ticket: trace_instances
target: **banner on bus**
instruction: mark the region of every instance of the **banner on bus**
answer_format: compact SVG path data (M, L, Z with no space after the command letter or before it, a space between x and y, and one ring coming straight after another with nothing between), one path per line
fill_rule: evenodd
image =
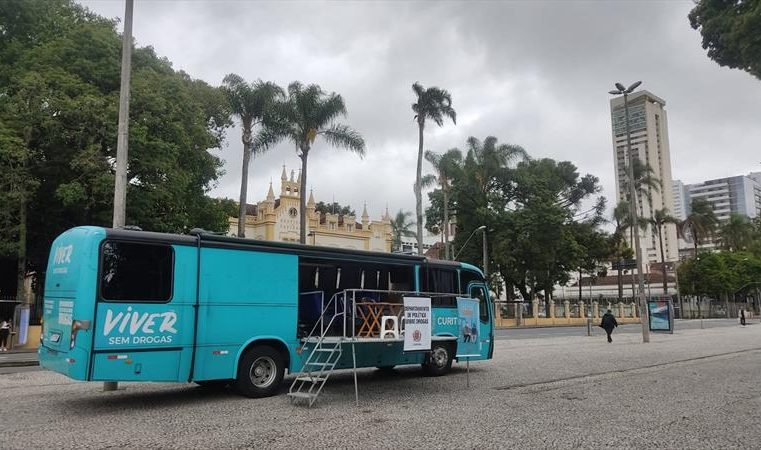
M457 353L457 358L470 357L476 357L481 356L481 345L479 337L479 303L478 299L466 298L457 298L458 315L459 325Z
M423 297L404 297L404 352L417 351L430 351L431 347L431 299Z

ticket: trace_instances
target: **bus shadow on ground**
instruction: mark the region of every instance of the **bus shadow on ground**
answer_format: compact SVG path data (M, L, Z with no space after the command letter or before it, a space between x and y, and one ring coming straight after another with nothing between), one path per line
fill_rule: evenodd
M152 386L146 390L147 384L139 383L135 384L123 383L118 391L109 393L97 392L77 399L63 398L51 402L59 405L62 410L77 410L79 415L89 415L94 416L117 412L127 408L147 410L206 404L218 402L241 401L266 401L266 399L249 399L237 394L232 386L221 388L211 388L198 386L194 384L176 385L169 384ZM454 376L464 376L467 368L453 365L450 373L442 377L432 377L425 375L419 366L406 366L388 370L370 369L360 369L357 373L357 380L361 390L382 390L395 383L407 383L428 380L432 383ZM352 370L341 370L332 374L325 388L334 393L353 390L354 378ZM288 391L295 375L286 376L276 397L283 397ZM478 374L479 369L470 367L471 374Z

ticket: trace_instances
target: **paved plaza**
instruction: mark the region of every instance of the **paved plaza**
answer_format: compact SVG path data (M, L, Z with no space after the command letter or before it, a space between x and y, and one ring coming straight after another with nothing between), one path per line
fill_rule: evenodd
M509 332L497 341L494 360L471 364L469 389L464 364L456 364L448 377L423 378L418 367L400 368L390 375L374 370L362 370L359 377L360 405L355 407L351 372L334 375L314 409L290 405L285 396L254 400L242 398L226 391L212 392L187 384L121 384L119 392L100 392L100 383L79 383L43 370L0 375L0 403L3 413L2 448L88 448L92 447L153 448L217 448L238 447L261 448L412 448L581 447L739 448L761 447L761 324L745 327L731 326L682 330L673 335L652 335L652 343L645 345L637 333L614 334L614 344L607 344L602 336L557 336L510 340Z

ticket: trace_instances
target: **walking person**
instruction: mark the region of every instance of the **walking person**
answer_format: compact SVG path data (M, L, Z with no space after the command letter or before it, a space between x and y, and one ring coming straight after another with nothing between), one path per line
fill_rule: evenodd
M0 351L7 352L8 339L10 334L10 322L7 320L3 320L0 323Z
M745 326L746 324L746 320L745 316L744 309L740 309L740 322L742 326Z
M607 335L607 339L608 343L612 343L612 339L611 334L613 332L614 328L618 326L617 322L610 309L608 309L602 318L601 322L599 326L604 329Z

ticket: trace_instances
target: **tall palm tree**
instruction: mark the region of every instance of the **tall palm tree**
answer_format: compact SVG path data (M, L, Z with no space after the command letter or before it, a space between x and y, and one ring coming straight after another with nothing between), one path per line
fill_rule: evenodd
M656 230L658 236L660 249L661 263L663 282L663 287L664 295L668 295L668 291L666 275L666 270L662 236L663 228L666 224L678 224L679 220L669 214L668 208L662 208L664 209L654 210L652 218L648 221Z
M238 237L245 237L245 222L247 198L248 175L251 157L254 153L266 150L266 148L255 146L254 142L253 129L256 125L267 126L272 116L272 108L276 101L283 96L283 89L274 83L257 80L251 83L246 82L243 78L236 74L229 74L224 77L222 89L226 96L232 113L240 119L242 128L243 158L241 184L239 203L238 232Z
M418 253L422 255L423 251L423 221L422 198L422 166L424 142L424 131L426 120L430 119L439 126L443 125L444 119L448 117L456 124L456 112L451 105L451 96L448 91L435 87L425 88L416 81L411 87L416 96L416 102L412 104L412 109L415 114L414 118L417 122L419 131L419 146L417 162L416 179L414 187L416 199L417 235L418 247Z
M699 245L715 232L718 222L710 203L706 200L701 198L696 198L691 201L690 208L691 211L687 218L679 224L679 231L682 236L686 230L690 232L693 241L694 249L694 256L697 257Z
M751 243L754 237L754 225L746 216L733 213L727 222L723 223L719 228L719 236L721 240L722 247L728 250L735 251L745 250Z
M317 137L320 136L327 143L333 146L345 148L363 157L365 153L365 141L359 133L347 125L334 123L339 116L346 116L347 112L343 98L334 92L327 95L318 85L312 84L305 86L298 82L292 82L288 87L287 100L277 105L277 124L263 132L258 144L266 148L284 139L294 143L302 163L300 182L300 243L305 244L307 235L306 210L307 164L310 151Z
M435 174L433 177L429 176L423 177L422 183L424 187L429 184L429 180L436 182L442 191L443 197L443 231L445 255L445 259L450 260L449 241L449 212L451 181L461 169L462 163L462 154L460 150L456 148L452 148L443 154L438 154L429 150L425 152L425 158L433 167Z
M489 136L482 141L472 136L467 139L467 148L468 146L467 158L474 164L475 178L479 189L483 194L487 193L491 186L490 184L498 172L508 167L514 161L518 159L524 160L529 159L528 153L520 146L509 144L499 144L497 138L493 136Z
M392 242L392 248L395 252L401 250L401 241L402 237L406 237L415 236L415 233L409 229L415 224L409 219L412 213L407 211L399 210L391 222L392 234L393 241Z

